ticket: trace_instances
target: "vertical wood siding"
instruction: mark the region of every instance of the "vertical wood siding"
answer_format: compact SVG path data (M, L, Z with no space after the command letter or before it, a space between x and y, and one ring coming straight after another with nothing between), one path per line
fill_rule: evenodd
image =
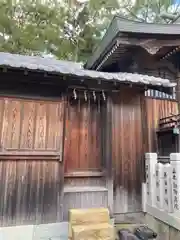
M147 135L148 139L147 144L147 149L150 153L151 152L157 151L157 144L156 135L156 131L158 127L159 119L165 117L166 117L172 114L177 114L178 112L178 106L176 101L168 100L155 99L151 98L146 98L147 118Z
M78 100L80 101L73 103L69 103L67 117L66 125L65 150L65 172L79 171L92 170L101 170L101 123L100 110L98 104L91 101L86 102L82 100Z
M177 102L170 100L163 100L150 98L146 97L142 102L143 97L140 93L132 90L121 91L121 94L115 96L113 100L113 140L112 140L114 172L114 210L115 214L141 211L141 183L143 179L144 163L144 155L143 138L147 137L146 145L146 150L152 152L157 151L156 144L156 132L160 118L165 117L171 114L178 114ZM147 115L145 126L146 134L143 136L143 125L142 123L144 114ZM145 104L146 109L145 113L145 108L141 108L141 104Z
M62 163L59 162L50 158L45 160L32 160L34 159L28 160L28 155L26 159L0 160L0 225L3 226L35 223L54 222L62 220L62 211L61 207L62 201L61 196L62 190L63 172ZM0 129L1 151L9 152L13 155L13 151L20 152L26 151L31 152L43 151L45 155L49 151L54 150L61 155L63 144L62 140L63 130L63 108L64 103L61 99L57 102L49 101L25 100L9 98L0 98Z
M142 127L141 104L141 95L138 91L134 91L130 89L126 89L128 90L124 90L114 97L113 102L113 138L112 142L113 154L113 158L115 177L115 188L114 211L116 214L120 213L141 211L141 194L142 166L143 159L142 142Z
M54 222L62 220L62 204L64 204L64 220L66 216L69 207L77 207L107 206L107 191L86 193L80 192L65 192L64 198L62 198L63 175L63 163L51 159L45 160L18 160L0 160L0 226L25 224ZM112 104L112 143L112 158L114 170L114 214L141 211L141 185L143 173L144 151L143 145L142 120L143 113L141 108L142 102L142 95L137 91L130 88L124 90L120 93L113 95ZM56 102L50 101L24 100L9 98L0 98L0 151L47 151L56 150L61 154L63 145L62 139L63 133L63 116L64 102L60 100ZM69 172L73 171L100 170L102 166L101 149L101 139L100 135L101 123L99 104L85 103L81 102L77 104L69 104L67 111L65 153L65 171ZM172 113L177 113L177 103L169 100L162 100L146 98L145 102L147 109L147 125L148 151L156 151L155 132L159 118L167 116ZM105 178L98 178L96 183L93 182L97 179L84 178L82 182L78 179L65 178L65 187L75 186L84 187L89 180L88 186L97 186L104 188L106 183Z
M66 222L68 219L68 210L71 208L82 208L103 207L107 207L107 190L103 190L106 186L106 179L102 177L94 177L88 176L82 177L67 177L68 174L82 172L90 173L101 172L103 167L102 163L101 150L102 145L101 136L101 127L103 127L101 124L101 110L99 101L95 102L92 98L85 102L84 97L74 101L69 101L67 112L66 122L65 145L65 153L64 160L65 170L64 189L63 212L63 218ZM92 188L96 188L96 191L92 191L91 192Z
M63 102L34 101L13 99L8 98L0 98L0 119L1 141L1 148L4 148L8 150L14 149L29 150L60 150L61 146L62 133L63 129L62 127L63 117Z
M0 161L0 206L0 222L1 226L13 225L30 224L35 224L52 222L61 221L61 215L62 213L60 197L61 195L61 168L60 164L56 161L52 161L49 158L49 161Z
M106 182L104 178L105 177L92 177L94 178L86 177L77 178L73 177L75 178L65 178L64 191L63 212L63 218L66 222L68 219L68 210L71 208L84 208L103 207L108 207L107 190L105 189L106 185ZM96 192L95 190L91 189L96 189Z
M69 193L65 193L64 198L64 220L67 221L68 219L68 212L69 208L86 208L84 209L91 208L108 207L107 201L107 192L100 191L94 192L92 191L88 192L84 191L86 192Z

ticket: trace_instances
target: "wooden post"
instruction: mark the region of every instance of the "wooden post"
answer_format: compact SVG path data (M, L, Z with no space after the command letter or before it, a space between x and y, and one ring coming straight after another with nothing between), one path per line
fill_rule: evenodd
M176 84L177 82L176 89L176 96L178 107L178 114L180 114L180 77L179 66L177 66L178 72L177 71ZM178 142L177 151L180 152L180 133L178 136Z
M106 122L105 126L103 126L105 129L105 139L104 145L105 149L105 153L106 169L106 173L107 171L106 177L108 193L108 206L110 213L111 217L113 214L113 172L112 153L112 114L112 100L110 96L108 96L106 108Z
M143 91L140 96L141 113L142 130L142 146L143 150L142 163L141 168L142 174L141 178L142 182L145 182L145 174L145 154L146 152L152 150L150 149L149 148L150 144L148 140L148 126L147 109L146 98L144 92L145 91Z
M178 70L176 81L177 84L176 89L176 95L178 106L178 113L180 113L180 76L179 67Z
M61 162L59 164L59 172L60 176L59 189L59 195L58 202L60 210L60 214L59 218L60 220L58 221L63 221L64 219L63 200L64 202L64 154L66 130L66 119L68 108L68 100L67 96L64 96L63 99L63 113L62 120L63 124L62 135L61 148L60 154Z

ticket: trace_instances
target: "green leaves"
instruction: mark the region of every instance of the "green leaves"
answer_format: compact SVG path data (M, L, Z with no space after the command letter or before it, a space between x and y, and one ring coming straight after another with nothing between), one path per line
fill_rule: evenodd
M174 5L172 0L137 0L135 3L135 4L128 8L128 13L131 18L137 20L147 22L165 23L169 22L164 19L161 16L162 13L170 13L176 15L180 13L180 6L178 5Z
M117 14L136 21L153 22L164 22L160 15L163 12L179 12L178 6L172 8L172 1L168 0L147 0L149 1L137 0L136 2L129 0L119 1L121 0L90 0L83 3L78 2L78 0L47 0L43 1L37 0L20 0L16 1L8 0L0 0L0 51L6 51L24 54L39 54L50 53L61 59L66 59L78 61L85 61L92 53L95 47L99 42L101 40L102 36L114 15Z

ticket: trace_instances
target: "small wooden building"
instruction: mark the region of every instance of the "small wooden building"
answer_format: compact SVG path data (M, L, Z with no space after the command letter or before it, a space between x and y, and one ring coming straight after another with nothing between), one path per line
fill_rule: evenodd
M177 27L163 25L159 28L152 24L134 23L115 17L99 47L83 67L76 63L54 60L46 58L0 53L0 139L0 224L4 226L12 225L50 223L66 221L69 208L90 207L108 207L117 221L127 221L126 216L135 216L142 213L141 200L141 185L144 179L144 153L148 150L149 142L148 116L149 112L146 95L150 93L163 94L171 100L176 75L174 66L164 59L180 44L180 31ZM176 28L176 33L172 32Z
M179 56L180 30L179 25L173 24L151 24L128 21L116 16L111 23L101 43L97 48L92 56L88 60L85 66L88 69L106 72L130 72L134 74L145 74L154 77L159 77L163 79L167 78L173 83L178 82L179 76L179 68L178 70ZM114 177L115 181L114 190L114 213L118 220L119 213L136 212L140 212L140 204L138 208L135 202L141 202L136 200L138 195L136 188L131 179L126 188L122 187L124 183L129 178L125 175L124 167L127 161L134 162L134 166L137 166L139 156L135 157L134 151L140 149L137 145L137 138L133 131L133 108L131 110L131 124L129 127L129 138L124 133L124 126L120 125L122 118L126 119L125 114L121 114L121 119L113 122L125 138L114 141L113 150L113 160L115 168L115 173ZM151 152L158 151L158 144L156 132L158 128L160 119L172 114L177 114L178 110L176 100L176 90L174 86L171 94L164 93L162 89L156 90L149 90L145 91L144 109L142 111L145 119L141 124L144 130L144 140L142 141L144 149L139 151L143 157L144 151ZM114 108L114 116L119 113L119 107ZM129 139L133 142L133 150L129 148ZM132 175L130 172L131 167L129 167L128 175ZM123 202L121 209L119 202ZM133 167L131 168L135 171Z
M171 114L168 116L160 119L159 122L158 128L156 132L157 136L158 148L158 154L161 156L166 157L173 153L179 152L179 143L180 125L180 116L179 114L173 115Z

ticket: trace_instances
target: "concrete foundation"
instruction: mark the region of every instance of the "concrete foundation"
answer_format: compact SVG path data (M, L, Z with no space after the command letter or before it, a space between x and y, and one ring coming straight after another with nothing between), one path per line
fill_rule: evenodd
M149 227L153 229L158 235L157 240L180 240L180 231L170 226L159 220L148 214L146 214L145 217L145 221L148 226Z
M38 225L30 225L7 227L0 228L0 240L68 240L68 222L61 222L59 223L44 224ZM111 219L111 224L114 225L114 219Z
M68 238L68 223L66 222L61 222L63 223L44 224L40 225L22 226L6 227L0 228L0 240L47 240L67 240Z
M9 227L6 227L0 228L0 240L25 240L23 239L30 240L68 240L68 224L67 222L64 222L60 223L47 224L37 225ZM180 240L180 230L178 230L170 226L154 217L149 214L146 214L144 218L144 223L146 226L147 225L151 228L156 232L157 232L158 236L157 240ZM138 224L117 224L116 229L128 228L133 231L135 227L137 227L144 224ZM113 221L112 219L112 223L113 225Z

